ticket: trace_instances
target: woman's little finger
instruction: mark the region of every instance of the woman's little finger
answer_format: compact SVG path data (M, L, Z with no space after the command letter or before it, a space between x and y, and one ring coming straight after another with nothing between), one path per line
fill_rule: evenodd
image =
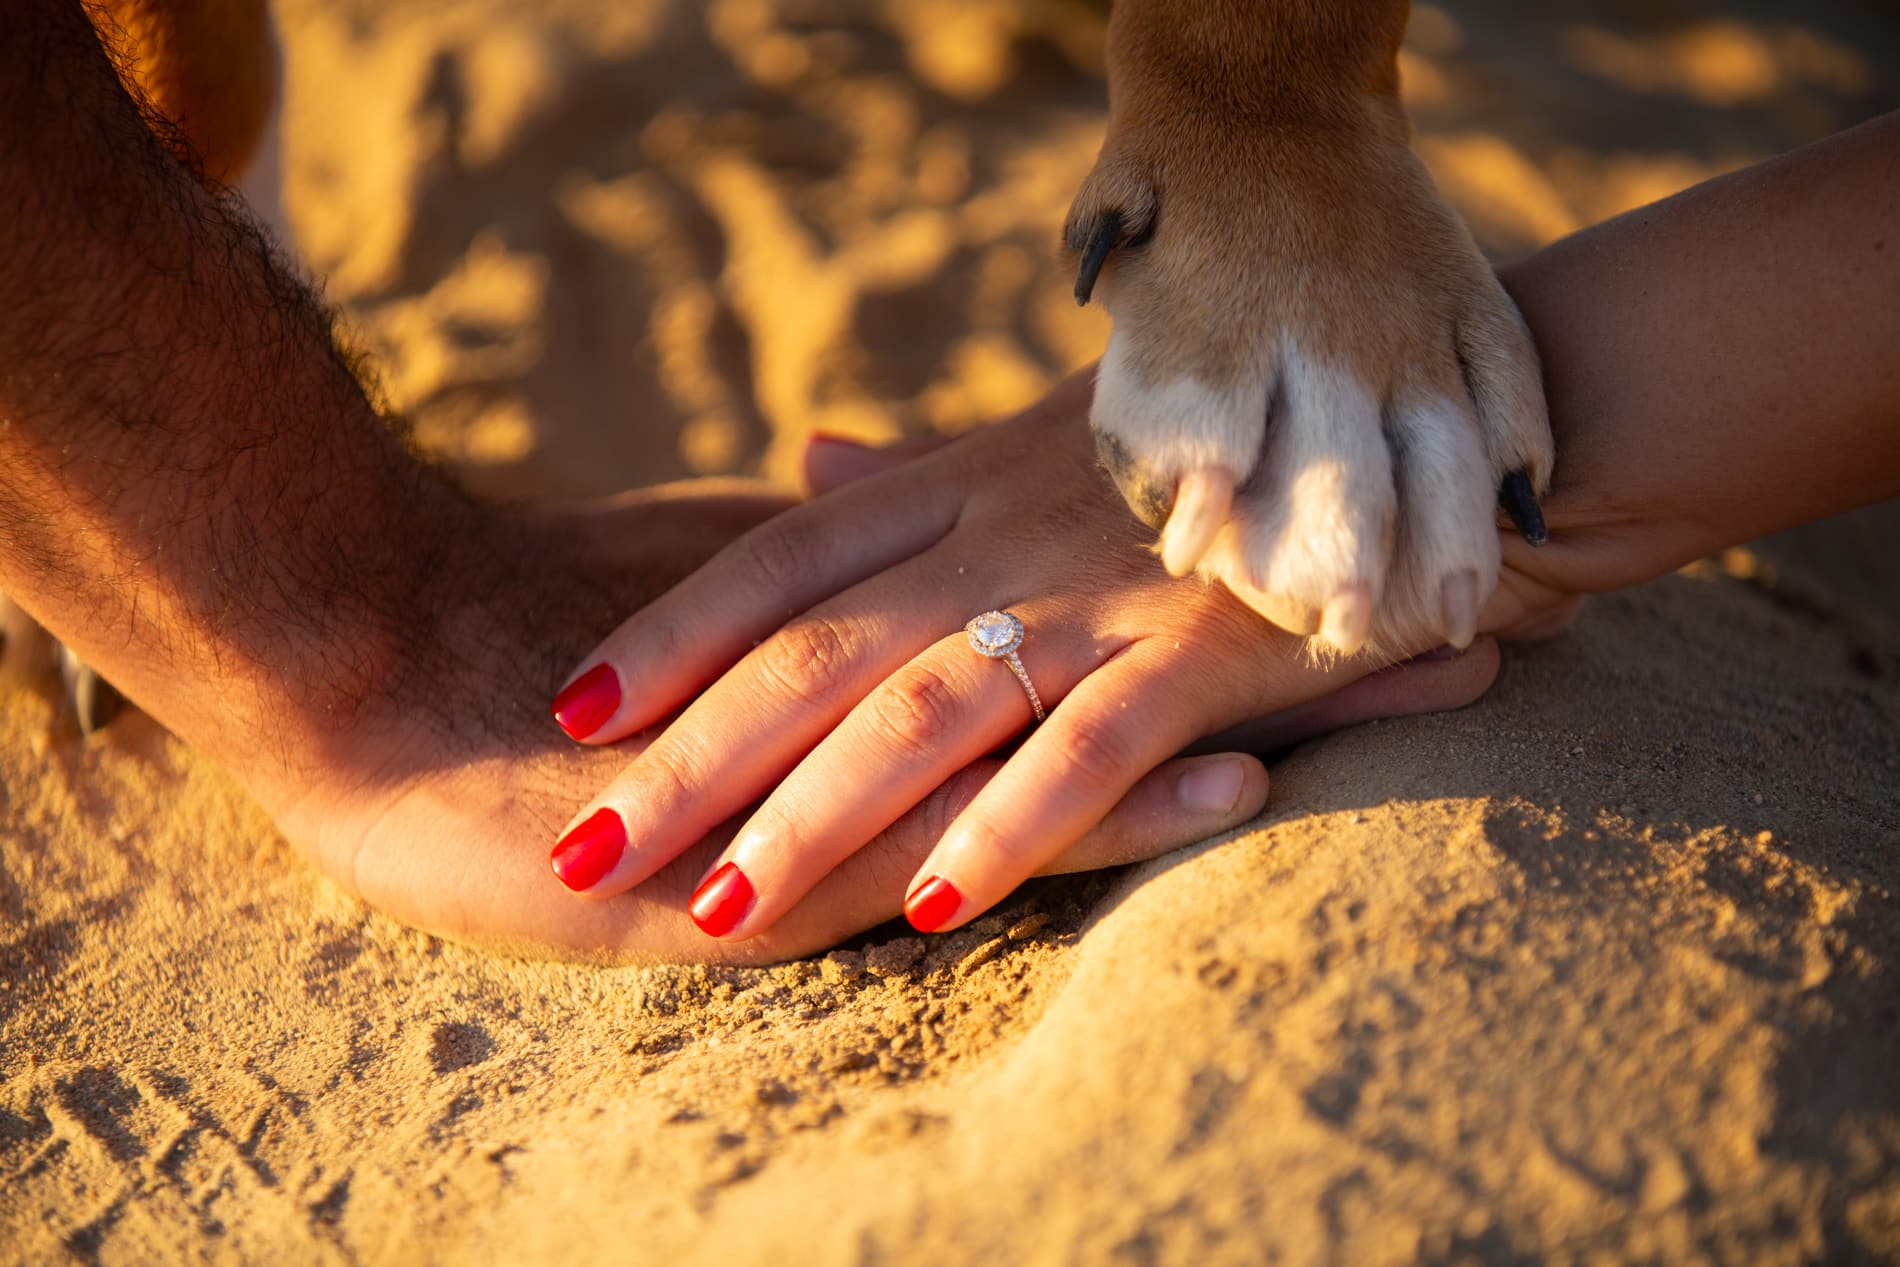
M1375 719L1454 710L1472 704L1487 691L1497 676L1501 660L1496 640L1483 635L1461 654L1444 648L1368 675L1331 693L1284 710L1230 728L1193 745L1189 752L1236 750L1271 753L1326 734Z
M1147 774L1128 792L1104 820L1082 838L1040 868L1036 874L1061 874L1140 862L1240 827L1258 816L1268 804L1269 776L1265 765L1255 756L1233 752L1169 760Z

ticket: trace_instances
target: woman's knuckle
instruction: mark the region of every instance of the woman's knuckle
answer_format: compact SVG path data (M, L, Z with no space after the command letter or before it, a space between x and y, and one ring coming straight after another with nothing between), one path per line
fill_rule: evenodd
M638 794L638 802L654 821L662 821L686 810L701 795L700 760L682 742L654 744L640 759L641 783Z
M686 624L676 618L646 619L634 627L637 635L626 640L636 650L629 660L638 663L654 665L668 665L680 660L691 649Z
M1067 770L1095 786L1108 787L1125 781L1134 759L1133 749L1128 737L1113 718L1085 715L1070 720L1055 738L1056 757Z
M771 524L742 538L740 543L745 569L768 593L788 593L808 577L816 563L816 551L808 533L786 524Z
M989 781L992 771L977 765L965 767L939 787L925 802L923 808L923 824L927 840L933 845L944 837L952 823L961 816Z
M807 616L795 621L761 644L757 652L762 670L773 683L797 700L814 701L825 698L847 679L850 654L850 640L837 622L821 616Z
M908 753L933 750L953 730L958 710L955 689L942 675L931 669L914 667L892 679L878 695L875 706L879 721L889 741L900 751Z
M817 816L822 822L822 807L800 806L781 794L774 796L747 826L747 833L774 842L773 849L784 856L795 858L811 845L823 842L823 838L815 829L813 809L819 810Z

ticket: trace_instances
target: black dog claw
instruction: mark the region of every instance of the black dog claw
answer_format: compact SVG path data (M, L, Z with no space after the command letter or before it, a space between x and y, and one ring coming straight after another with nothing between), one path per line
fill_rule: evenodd
M1534 547L1540 547L1548 543L1548 533L1543 515L1528 475L1522 470L1508 473L1502 479L1499 494L1499 501L1506 514L1525 540Z
M1122 236L1123 222L1120 211L1110 210L1101 214L1091 226L1077 225L1070 239L1070 246L1083 252L1075 286L1075 297L1079 306L1087 306L1103 264Z

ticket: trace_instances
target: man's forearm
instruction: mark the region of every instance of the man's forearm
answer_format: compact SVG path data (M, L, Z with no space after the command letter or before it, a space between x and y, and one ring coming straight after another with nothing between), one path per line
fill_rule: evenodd
M1635 583L1719 548L1900 493L1900 115L1892 115L1579 233L1506 272L1506 281L1536 335L1543 359L1558 453L1556 483L1546 504L1553 548L1537 554L1509 541L1507 558L1570 589L1607 589Z
M109 656L134 637L145 642L137 674L193 674L242 690L279 669L316 711L345 706L352 691L369 689L415 631L402 604L422 590L455 498L389 434L331 341L327 315L299 284L271 262L263 242L157 143L118 81L76 0L13 0L0 20L0 485L0 584L83 654ZM326 681L288 671L315 654L335 673Z

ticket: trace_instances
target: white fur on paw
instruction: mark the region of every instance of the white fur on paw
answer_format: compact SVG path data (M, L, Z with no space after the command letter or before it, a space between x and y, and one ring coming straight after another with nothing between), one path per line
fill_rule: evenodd
M1326 650L1350 655L1370 646L1379 655L1400 655L1442 642L1465 646L1476 636L1478 613L1496 584L1499 565L1493 469L1471 405L1446 395L1419 395L1386 405L1354 374L1306 355L1289 341L1282 345L1273 416L1263 414L1264 442L1250 482L1232 501L1227 519L1200 560L1200 572L1220 581L1281 627L1317 637Z
M1296 631L1315 631L1336 650L1349 655L1365 643L1382 602L1397 506L1391 465L1382 431L1378 398L1351 373L1315 360L1289 341L1283 345L1275 412L1265 423L1265 442L1251 483L1236 500L1233 517L1202 565L1248 601L1257 593L1275 596L1276 608L1292 614Z
M1230 472L1237 487L1246 481L1258 460L1272 365L1264 364L1232 386L1214 386L1190 377L1171 377L1154 382L1138 370L1132 339L1118 322L1098 369L1090 421L1096 432L1110 436L1159 475L1175 479L1197 469L1218 469Z
M1449 398L1442 397L1415 404L1400 404L1390 412L1388 437L1394 458L1400 513L1392 562L1388 575L1380 641L1390 648L1416 648L1438 639L1463 648L1475 637L1478 611L1496 585L1500 555L1495 519L1495 479L1471 407Z
M1495 518L1499 454L1533 473L1550 470L1549 439L1534 367L1494 324L1469 351L1476 403L1453 390L1402 390L1390 401L1349 369L1311 355L1287 336L1265 352L1253 387L1215 389L1190 376L1152 382L1134 371L1131 344L1118 328L1100 370L1091 422L1174 500L1158 546L1165 564L1177 576L1191 569L1222 583L1279 627L1318 638L1318 647L1339 654L1407 655L1439 643L1467 646L1476 635L1479 612L1496 585L1500 559Z

